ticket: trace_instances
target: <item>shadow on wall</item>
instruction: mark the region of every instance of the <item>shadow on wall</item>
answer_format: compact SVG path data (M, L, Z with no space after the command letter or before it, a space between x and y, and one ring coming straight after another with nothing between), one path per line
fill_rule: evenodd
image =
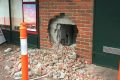
M69 46L76 43L76 39L78 31L76 24L65 15L65 13L60 13L60 15L53 17L55 18L50 19L48 27L48 30L50 42L58 44L66 45Z

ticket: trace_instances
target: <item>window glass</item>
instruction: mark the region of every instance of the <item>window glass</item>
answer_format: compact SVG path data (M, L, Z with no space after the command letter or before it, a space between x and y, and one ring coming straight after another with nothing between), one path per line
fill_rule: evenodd
M35 2L37 0L23 0L23 2Z
M2 28L9 28L7 29L11 28L8 26L10 26L10 22L9 11L9 5L8 0L0 0L0 24Z
M11 2L11 11L12 25L12 29L15 30L19 30L19 27L22 21L23 21L22 8L22 0L10 0Z
M24 18L24 23L25 21L28 25L28 26L27 30L32 31L36 31L36 4L23 4L23 8Z

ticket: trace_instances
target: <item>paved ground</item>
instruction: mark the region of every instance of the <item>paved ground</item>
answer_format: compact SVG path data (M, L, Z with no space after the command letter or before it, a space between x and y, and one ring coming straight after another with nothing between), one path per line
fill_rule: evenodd
M104 80L117 80L118 72L119 71L108 68L94 65L94 64L90 65L89 65L87 69L90 71L95 71L96 75L97 77L97 75L101 75L102 76Z

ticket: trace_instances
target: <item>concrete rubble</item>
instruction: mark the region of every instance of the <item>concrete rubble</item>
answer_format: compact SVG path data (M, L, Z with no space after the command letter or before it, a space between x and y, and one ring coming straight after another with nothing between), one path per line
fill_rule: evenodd
M0 54L0 62L4 60L4 56L1 56Z
M89 72L86 68L88 64L86 64L86 61L81 57L76 54L74 49L70 47L65 47L60 45L59 48L54 48L54 47L51 49L28 49L29 61L29 74L30 80L103 80L100 76L96 76L94 73L94 70L93 72ZM12 77L16 80L21 80L21 63L20 61L21 57L20 53L20 49L16 49L19 50L7 59L7 60L12 63L12 66L10 65L5 66L4 69L8 71L11 76Z
M6 48L8 49L4 50L5 53L12 51L12 48Z

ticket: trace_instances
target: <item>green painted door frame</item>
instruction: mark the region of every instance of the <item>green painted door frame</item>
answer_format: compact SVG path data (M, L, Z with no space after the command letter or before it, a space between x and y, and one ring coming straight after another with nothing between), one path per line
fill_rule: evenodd
M120 49L120 36L119 38L120 34L120 8L119 10L120 6L120 1L118 0L95 0L94 7L94 19L93 36L93 63L99 65L112 68L117 69L118 67L118 63L120 59L120 54L116 54L119 49ZM115 51L109 50L111 51L104 51L104 46L108 47L112 47L110 49L116 48L113 50ZM116 50L117 48L118 50Z

